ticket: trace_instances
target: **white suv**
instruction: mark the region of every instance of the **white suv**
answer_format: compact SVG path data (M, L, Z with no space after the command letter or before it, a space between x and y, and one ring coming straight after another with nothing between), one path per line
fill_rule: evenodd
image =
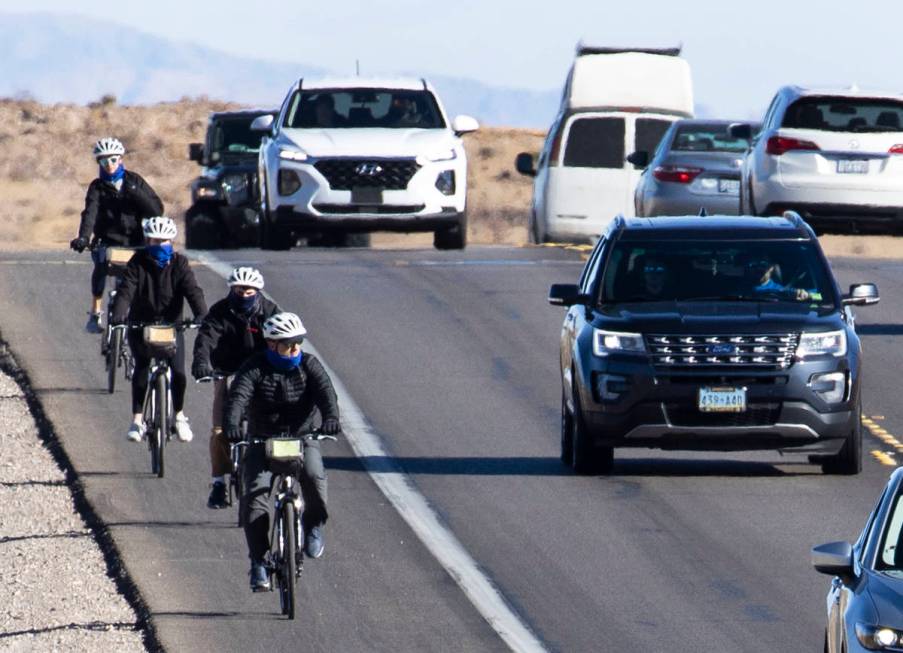
M267 249L289 249L299 235L318 234L326 244L367 244L369 232L385 230L406 232L433 231L435 247L442 249L460 249L466 245L466 155L460 135L478 129L477 121L469 116L457 116L450 124L431 86L423 79L367 79L355 77L346 79L300 80L291 87L277 117L263 116L254 121L251 128L264 133L259 158L261 245Z
M778 91L764 117L761 131L754 136L741 168L740 214L780 215L786 210L798 211L815 228L877 226L893 231L903 224L903 148L903 95L867 92L856 89L819 90L788 86ZM745 125L732 125L731 133L749 138L751 129Z

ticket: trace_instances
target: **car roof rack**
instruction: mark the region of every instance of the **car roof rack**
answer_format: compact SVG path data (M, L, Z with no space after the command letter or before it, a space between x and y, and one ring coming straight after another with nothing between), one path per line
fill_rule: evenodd
M797 211L787 210L783 212L782 217L790 222L797 227L797 230L808 239L812 236L811 228L805 221Z
M298 81L298 90L300 90L302 89L303 81L303 77L300 77Z

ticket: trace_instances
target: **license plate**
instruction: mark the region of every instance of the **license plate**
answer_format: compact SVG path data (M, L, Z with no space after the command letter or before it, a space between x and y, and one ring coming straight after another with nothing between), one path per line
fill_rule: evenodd
M867 174L869 170L869 160L858 160L842 159L837 161L837 172L841 174Z
M739 180L731 179L719 179L718 186L719 193L734 194L739 194L740 183Z
M382 188L376 187L353 187L351 193L351 200L353 204L375 205L383 203Z
M746 388L722 387L713 387L711 388L700 388L698 398L698 407L701 412L744 412L746 409Z

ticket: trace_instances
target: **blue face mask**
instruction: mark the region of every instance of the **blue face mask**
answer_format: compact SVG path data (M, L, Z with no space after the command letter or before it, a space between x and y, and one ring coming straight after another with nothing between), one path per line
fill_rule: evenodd
M259 303L259 292L249 297L238 295L234 292L230 292L228 299L230 307L237 313L244 315L249 315L255 311Z
M160 268L162 268L166 266L172 257L173 253L172 243L167 244L149 245L146 248L147 253L154 259Z
M125 172L124 164L120 163L116 170L111 174L107 173L103 166L99 167L100 172L99 176L101 180L108 182L116 182L124 178Z
M287 371L300 366L303 356L303 352L299 351L298 356L282 356L275 351L268 348L266 351L266 356L268 361L276 370Z

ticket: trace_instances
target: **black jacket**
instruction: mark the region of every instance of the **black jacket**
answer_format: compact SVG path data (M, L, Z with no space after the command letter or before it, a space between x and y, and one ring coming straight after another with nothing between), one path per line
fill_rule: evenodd
M247 413L251 437L264 437L276 435L283 431L298 432L308 431L315 427L316 416L318 412L322 420L339 417L336 394L329 377L319 360L312 354L304 352L301 367L286 371L276 370L267 360L265 350L254 354L241 366L231 385L225 414L224 426L226 430L238 428L242 415Z
M145 250L140 250L131 259L127 266L113 306L112 318L115 323L123 323L127 318L133 322L157 322L172 323L182 319L183 301L187 300L195 317L199 318L207 312L203 291L198 285L186 257L176 251L167 265L161 269Z
M205 317L196 337L194 347L194 364L213 367L217 370L230 375L235 373L242 363L253 353L264 350L266 346L262 333L262 324L270 317L280 311L277 305L261 294L257 311L248 316L235 312L230 306L228 296L215 303Z
M162 202L147 182L137 173L126 170L121 188L118 192L113 185L98 178L91 182L86 195L85 208L82 213L78 236L89 240L92 235L97 239L110 244L138 246L143 242L141 219L163 215L164 209Z

